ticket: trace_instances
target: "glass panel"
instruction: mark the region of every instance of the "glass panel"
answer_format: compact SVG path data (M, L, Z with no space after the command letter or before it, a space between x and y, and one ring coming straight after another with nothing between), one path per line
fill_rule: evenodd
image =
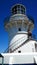
M17 8L17 13L20 13L20 5L18 5Z
M17 14L17 6L15 6L12 10L13 15L14 14Z
M25 9L22 5L21 7L21 11L23 12L20 13L24 14L25 13Z
M12 13L15 14L24 14L25 12L25 8L22 6L18 5L16 6L12 9Z
M17 12L18 13L20 13L19 9Z

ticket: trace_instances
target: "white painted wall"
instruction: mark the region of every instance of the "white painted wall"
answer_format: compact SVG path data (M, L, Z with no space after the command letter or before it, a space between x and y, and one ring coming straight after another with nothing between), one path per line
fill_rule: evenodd
M2 62L2 58L0 56L0 65Z
M35 41L31 40L26 43L21 47L15 51L14 52L14 53L18 53L19 49L21 52L22 53L31 52L35 52Z
M34 56L36 56L37 54L35 53L36 54L32 53L27 53L21 54L17 53L19 54L15 53L17 54L12 53L8 54L10 53L6 54L2 54L4 57L4 64L23 64L34 63Z
M12 40L11 39L10 46L11 46L10 49L12 50L19 46L20 45L27 40L28 36L27 38L27 34L23 34L22 31L20 35L20 33L17 33L17 36L16 34Z

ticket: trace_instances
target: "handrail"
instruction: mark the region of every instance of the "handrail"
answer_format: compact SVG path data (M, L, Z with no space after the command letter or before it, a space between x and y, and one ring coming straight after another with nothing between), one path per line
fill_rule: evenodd
M9 48L14 44L12 44L9 46L8 47L4 52L4 53L9 50ZM12 43L15 43L21 39L25 37L24 35L22 38L20 38L14 42Z

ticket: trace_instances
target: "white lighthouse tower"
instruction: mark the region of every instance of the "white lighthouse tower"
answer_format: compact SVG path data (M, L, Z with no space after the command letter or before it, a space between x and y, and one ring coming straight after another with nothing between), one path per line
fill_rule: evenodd
M14 5L11 9L12 15L8 18L6 18L5 25L4 23L5 28L9 35L9 45L7 49L6 48L6 52L13 53L20 53L31 52L35 52L36 51L35 48L35 42L37 41L33 40L32 35L32 33L31 32L34 27L34 20L33 19L28 17L26 14L26 10L25 6L24 6L21 4L18 4Z
M1 53L0 56L0 64L4 65L2 64L7 65L17 65L15 64L20 65L28 65L26 64L30 65L28 64L32 65L37 64L37 41L35 40L34 39L32 33L32 31L34 27L34 21L32 17L26 15L26 10L25 6L24 6L21 4L18 4L14 5L11 9L11 11L12 15L8 17L5 18L5 21L4 26L7 32L8 32L9 38L8 48L6 49L5 53ZM7 52L7 53L6 54L6 52Z

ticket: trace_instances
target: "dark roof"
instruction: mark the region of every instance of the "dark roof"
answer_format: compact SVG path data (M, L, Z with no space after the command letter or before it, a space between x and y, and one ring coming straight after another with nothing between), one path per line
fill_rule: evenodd
M1 53L0 56L1 57L3 57Z
M26 7L22 4L16 4L11 7L14 8L14 7L19 5L24 7L24 8Z

